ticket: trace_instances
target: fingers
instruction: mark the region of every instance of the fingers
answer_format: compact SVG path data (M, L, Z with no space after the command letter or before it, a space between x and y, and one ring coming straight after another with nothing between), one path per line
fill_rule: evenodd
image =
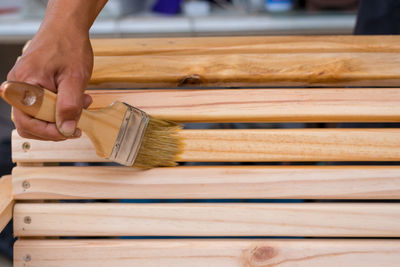
M12 113L13 121L16 126L18 132L20 136L26 138L39 140L43 140L62 141L68 139L59 132L55 124L46 122L33 118L26 114L18 110L13 108ZM92 99L90 95L84 94L84 109L88 108L92 102ZM80 129L76 129L73 136L68 138L76 138L80 137L82 133Z
M14 123L18 131L19 135L25 138L35 139L42 140L61 141L66 140L66 137L61 134L54 123L50 123L35 119L27 115L21 111L17 109L13 109ZM82 134L78 129L73 137L78 137Z
M85 86L81 79L77 79L72 76L66 78L61 80L58 86L58 92L56 108L56 123L57 127L61 134L67 137L75 136L76 132L77 123L80 117L82 109L84 106L84 99L86 98L83 93ZM86 103L86 104L90 103L90 97Z
M92 104L93 100L91 96L87 94L84 94L84 106L83 104L84 109L86 109Z

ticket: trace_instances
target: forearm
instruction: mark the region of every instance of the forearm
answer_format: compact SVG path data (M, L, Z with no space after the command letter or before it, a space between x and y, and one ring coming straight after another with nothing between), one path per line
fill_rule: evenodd
M74 33L81 34L88 34L90 28L107 1L108 0L50 0L47 7L45 16L38 33L39 34L44 31L50 31L62 34Z

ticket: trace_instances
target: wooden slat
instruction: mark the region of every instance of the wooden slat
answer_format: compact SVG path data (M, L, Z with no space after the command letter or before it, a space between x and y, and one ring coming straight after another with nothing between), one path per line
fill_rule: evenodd
M224 130L183 130L180 134L184 144L184 152L176 159L180 161L221 162L284 161L398 161L400 157L400 129L297 129L251 130ZM106 161L97 156L91 143L87 137L61 142L51 142L23 139L14 131L13 136L13 160L17 162L57 162L61 161L74 162ZM31 148L25 152L23 148L23 142L29 142Z
M221 204L213 203L142 204L112 203L87 203L81 204L51 203L49 204L16 204L14 210L14 234L18 236L185 236L302 236L331 237L335 236L350 237L400 237L400 204L396 203L298 203L294 204L242 203L225 203Z
M11 177L9 174L8 176L4 176L0 178L0 233L12 218L12 212L14 201L12 189L12 184Z
M14 266L30 266L53 267L55 263L61 267L89 266L98 267L103 266L134 267L185 267L189 266L196 267L212 266L225 267L242 267L271 266L292 267L301 266L352 267L356 266L373 267L378 266L387 267L400 265L400 242L396 240L210 240L90 240L18 240L15 245L14 256ZM23 260L29 255L30 261Z
M261 54L235 54L164 56L119 56L95 57L93 74L90 82L91 86L125 88L146 88L185 87L189 86L202 87L220 87L285 86L377 86L381 87L390 86L400 86L400 53L297 53Z
M10 175L6 176L4 176L0 178L0 233L12 218L12 214L14 202L14 199L12 189L12 179Z
M91 90L87 92L93 97L92 109L103 108L118 100L139 108L154 116L165 119L183 122L378 122L400 122L400 89L381 88L377 89L370 88L360 89L312 89L307 89L245 89L207 90L203 89L189 90L176 89L172 90L114 90L110 91L100 90Z
M394 166L344 166L340 167L318 166L253 166L203 167L191 166L193 167L160 168L144 171L123 167L18 167L13 169L13 186L15 199L144 199L148 198L161 199L175 198L188 199L222 199L237 198L320 199L400 199L400 167Z
M189 38L155 38L91 39L95 56L115 56L138 55L179 55L208 54L224 54L231 53L235 54L270 53L327 52L400 52L400 38L397 36L267 36L248 36L244 37L211 37Z

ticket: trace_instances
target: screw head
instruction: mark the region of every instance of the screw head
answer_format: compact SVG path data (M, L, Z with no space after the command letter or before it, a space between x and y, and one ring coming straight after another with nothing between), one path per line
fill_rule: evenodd
M24 255L23 259L26 263L27 262L31 261L31 256L29 254L25 254L27 255Z
M30 224L32 220L30 216L25 216L24 219L24 223L26 224Z
M30 185L29 181L25 181L27 180L23 181L22 186L24 189L29 189L31 185Z
M31 146L29 142L25 142L22 144L22 148L24 152L26 152L30 150Z

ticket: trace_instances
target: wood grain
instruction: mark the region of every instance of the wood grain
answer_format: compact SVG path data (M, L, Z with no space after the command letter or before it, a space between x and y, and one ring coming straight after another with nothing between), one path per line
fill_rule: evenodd
M97 203L72 204L67 203L29 204L17 203L14 207L14 235L19 236L188 236L304 236L329 237L400 237L400 205L396 203L297 203L293 204L273 203L164 203L157 204Z
M248 36L244 37L222 37L172 38L153 38L93 39L91 40L95 56L116 56L139 55L184 55L203 54L207 55L212 54L241 54L264 53L294 53L351 52L400 52L400 38L397 36Z
M291 267L302 266L352 267L357 266L373 267L378 266L386 267L399 265L400 259L400 242L396 240L284 240L255 240L249 239L241 240L99 240L19 240L15 243L14 258L15 267L30 266L53 267L55 262L61 267L85 266L90 267L110 266L127 267L185 267L189 266L196 267L212 266L225 267L246 267L269 266ZM25 255L30 255L30 262L24 261Z
M202 89L184 90L180 89L160 90L94 90L86 91L93 97L93 103L90 108L95 109L103 108L115 101L122 101L143 110L149 114L159 118L182 122L379 122L400 122L400 89L383 88L343 89L336 88L326 89L288 89L220 89L208 90Z
M11 177L9 174L8 176L4 176L0 178L0 233L12 218L12 213L14 202L13 194L12 189L12 184Z
M251 162L256 161L260 162L267 161L398 161L400 157L400 129L310 129L236 130L184 130L179 133L184 144L183 153L177 157L177 161L202 162ZM14 131L13 136L12 150L13 161L19 162L100 162L105 160L97 156L89 139L85 136L78 139L61 142L52 142L23 139ZM30 150L24 149L24 143L30 143Z
M165 199L171 198L176 199L228 199L232 198L301 199L400 199L400 167L396 166L302 166L242 166L212 167L185 166L173 168L157 168L145 171L139 171L131 168L121 167L18 167L13 169L13 183L14 197L19 200L26 199ZM29 188L24 187L25 183L29 183Z
M94 68L90 83L91 87L114 88L160 88L183 87L215 87L306 86L400 86L400 53L353 53L295 53L267 54L234 54L166 56L162 55L140 56L117 56L95 57Z

